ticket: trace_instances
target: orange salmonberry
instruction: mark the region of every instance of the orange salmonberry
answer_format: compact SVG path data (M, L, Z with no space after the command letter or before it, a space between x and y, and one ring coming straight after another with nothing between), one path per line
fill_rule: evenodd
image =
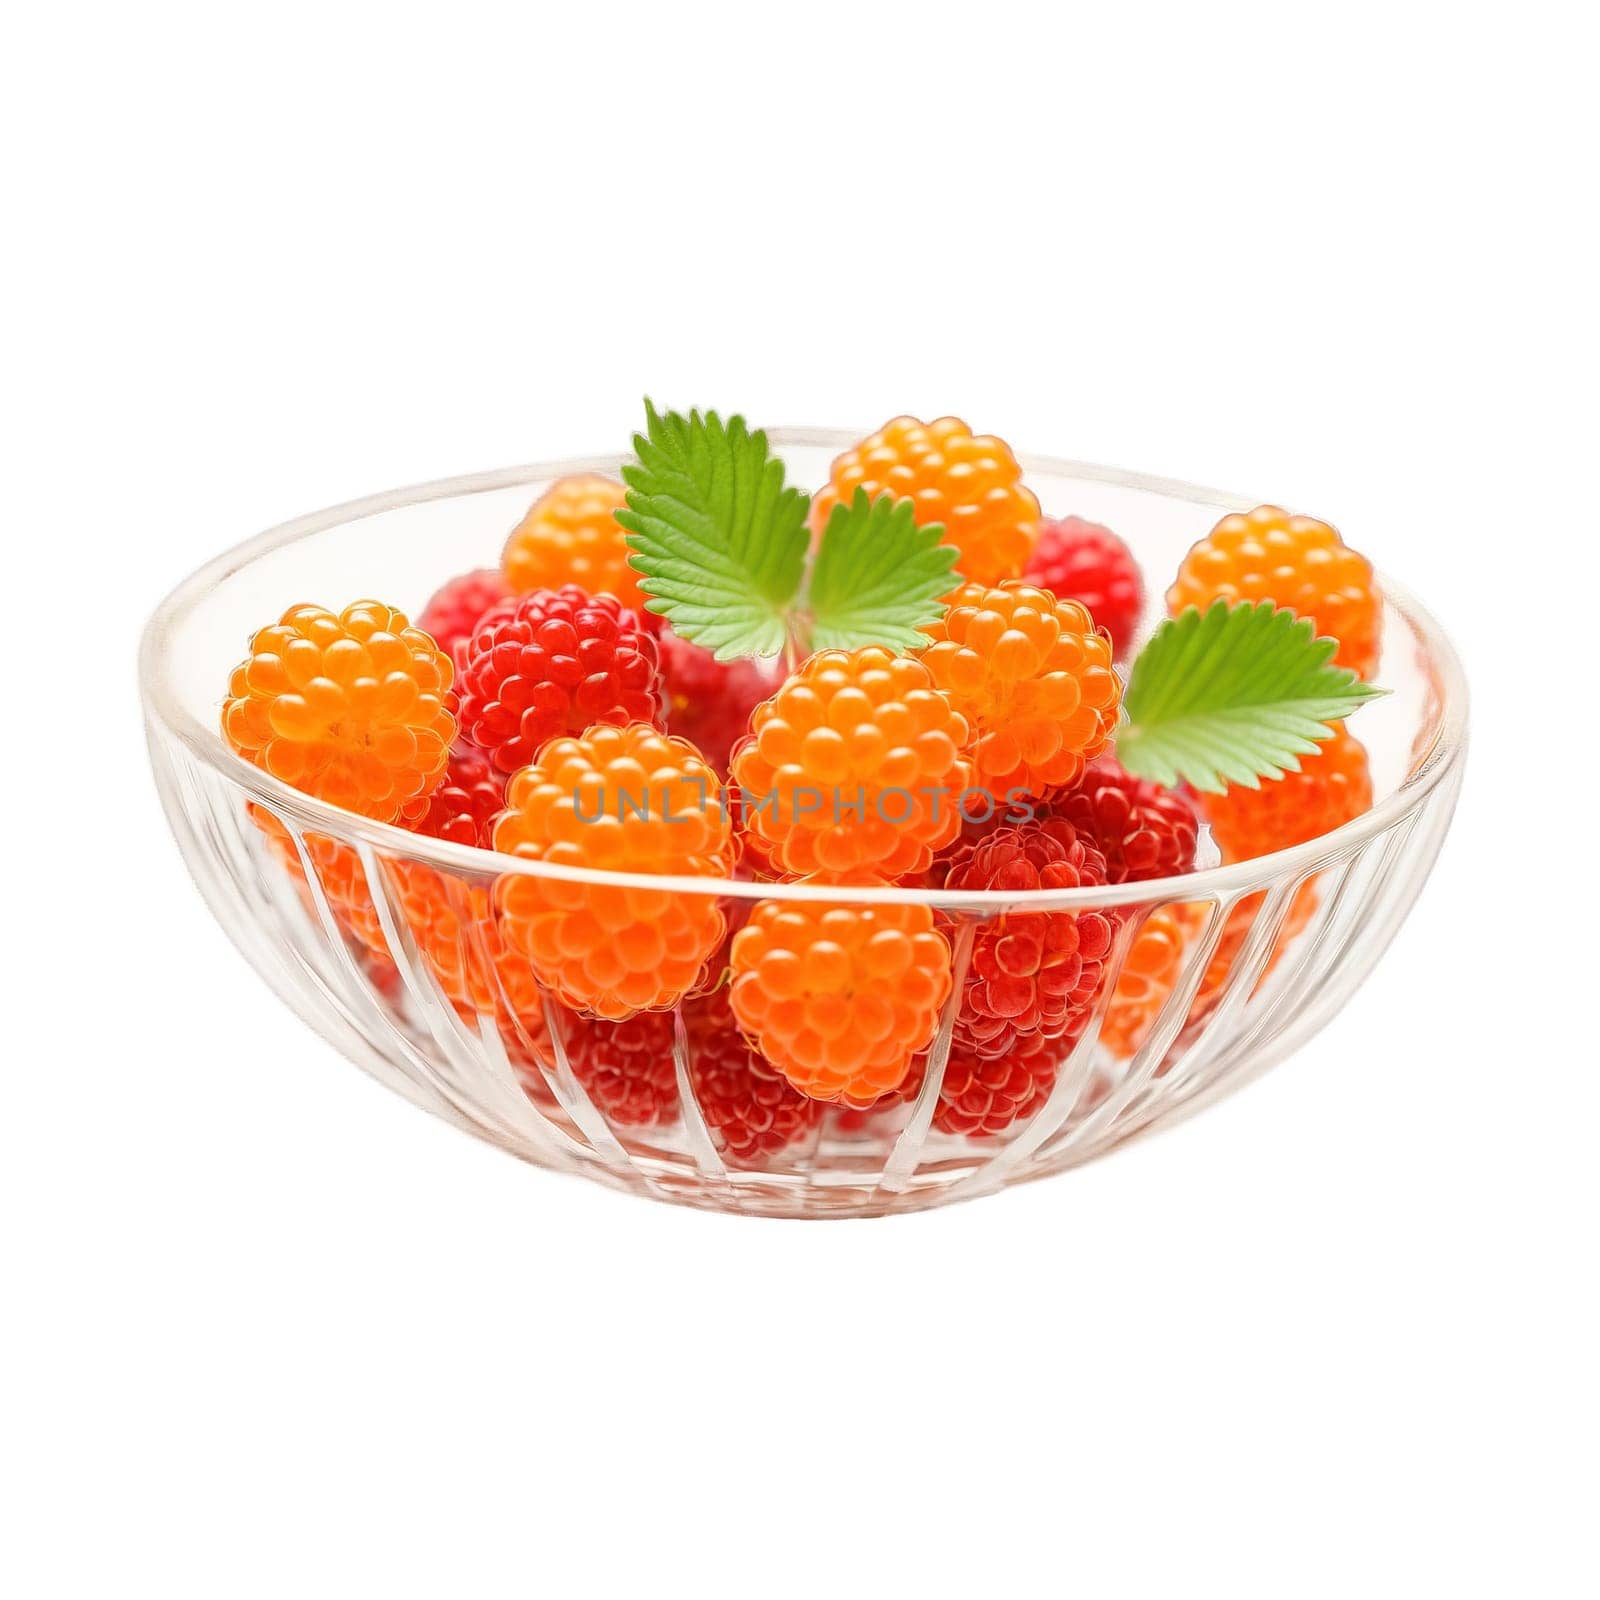
M363 953L388 961L391 955L368 884L365 870L357 850L326 835L308 832L302 834L305 852L328 907L341 929L352 938ZM247 809L252 820L260 830L270 855L296 884L302 908L314 923L319 917L300 851L284 824L267 809L254 804Z
M1193 919L1185 915L1186 907L1165 904L1151 912L1139 929L1120 970L1101 1026L1100 1042L1117 1058L1131 1056L1143 1041L1177 981Z
M1328 739L1320 743L1314 753L1300 757L1300 770L1262 783L1258 789L1231 785L1224 794L1198 797L1225 863L1241 861L1291 847L1323 835L1364 813L1372 804L1372 785L1365 747L1341 727Z
M1211 908L1203 903L1176 903L1158 907L1147 917L1127 954L1101 1027L1100 1042L1117 1058L1131 1057L1143 1043L1180 978L1185 952L1207 926ZM1183 1025L1189 1028L1204 1020L1217 1006L1266 897L1258 891L1237 901L1229 910ZM1315 877L1301 884L1287 907L1258 982L1263 982L1310 922L1320 901ZM1168 1070L1170 1060L1157 1067L1158 1077Z
M935 927L931 910L921 905L857 905L769 900L760 902L732 942L730 1001L734 1015L760 1055L801 1093L812 1098L863 1109L902 1085L918 1052L929 1044L952 983L950 944Z
M1305 842L1343 824L1371 807L1372 791L1365 749L1341 728L1313 754L1301 758L1301 770L1264 784L1257 790L1234 786L1225 795L1198 795L1225 863L1247 859ZM1204 904L1168 904L1155 908L1141 925L1120 970L1101 1029L1100 1040L1117 1057L1130 1056L1139 1048L1179 979L1184 951L1207 923L1208 909ZM1197 1023L1214 1007L1266 898L1259 891L1236 902L1228 914L1185 1023ZM1277 931L1264 973L1271 971L1310 921L1318 905L1317 879L1312 878L1298 888ZM1192 866L1192 823L1186 830L1190 851L1181 862L1162 866L1162 875ZM1180 795L1157 791L1168 808L1187 805ZM1083 826L1085 817L1058 801L1062 812ZM1107 762L1092 768L1103 776L1111 769ZM1097 800L1108 811L1113 810L1102 794Z
M959 753L970 732L923 662L877 645L849 651L827 650L816 653L751 715L751 735L735 749L731 766L747 834L754 837L756 855L793 874L847 878L898 877L927 869L934 853L957 837L969 769Z
M597 726L583 736L553 739L508 785L507 808L494 825L494 848L531 862L618 872L709 878L726 877L733 857L731 835L716 776L692 745L640 722L621 727ZM613 1020L674 1003L694 989L726 926L717 897L505 873L496 882L494 900L504 936L562 1003Z
M1167 596L1168 611L1174 615L1192 605L1204 610L1217 600L1257 602L1267 600L1312 620L1317 633L1339 641L1335 662L1370 680L1377 666L1380 645L1381 603L1370 562L1346 544L1330 524L1265 504L1249 512L1227 515L1189 551Z
M933 642L920 656L934 680L969 723L972 782L999 804L1013 789L1034 795L1077 783L1089 761L1106 750L1119 717L1122 687L1112 665L1112 645L1081 604L1016 581L993 588L968 583L952 596L942 619L925 630Z
M1247 895L1231 908L1198 990L1192 1020L1208 1015L1219 1001L1228 978L1266 901L1265 892ZM1319 905L1320 893L1316 876L1300 884L1285 910L1283 919L1273 938L1271 950L1258 984L1276 967L1291 944L1307 928ZM1205 906L1186 907L1192 938L1205 922Z
M228 746L257 767L317 798L384 823L418 813L443 774L457 727L446 701L452 678L451 659L399 611L375 601L359 601L337 614L315 605L292 606L278 622L255 633L248 658L234 669L220 722Z
M626 505L624 485L598 474L577 474L557 479L533 504L509 536L501 556L505 580L514 594L574 584L591 594L609 593L626 606L642 611L645 598L638 587L637 574L629 564L625 530L616 522L614 513Z
M1008 445L998 437L974 434L962 419L945 416L927 424L912 416L899 416L834 460L829 481L814 497L811 514L813 530L820 535L835 504L848 503L860 487L873 499L885 493L912 501L917 525L943 524L944 542L959 550L958 571L968 581L991 583L1019 576L1033 546L1041 509L1035 495L1021 484L1022 470Z
M396 858L385 861L386 883L399 916L403 918L423 962L448 1000L474 1012L521 1019L542 1028L543 1001L527 960L510 947L494 917L488 889L414 861Z
M544 1037L543 999L527 961L508 946L494 918L487 890L404 857L380 857L384 892L394 920L408 929L422 964L447 1000L463 1015L493 1015L509 1045L517 1037ZM386 972L394 968L394 953L358 851L325 835L304 834L305 850L330 911L363 960L375 963ZM271 853L296 882L308 916L317 916L300 855L285 827L267 812L252 808Z

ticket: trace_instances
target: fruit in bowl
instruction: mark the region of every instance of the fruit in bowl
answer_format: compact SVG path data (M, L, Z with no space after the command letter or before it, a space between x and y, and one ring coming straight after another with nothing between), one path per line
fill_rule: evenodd
M775 1216L875 1215L965 1198L1075 1165L1188 1113L1259 1071L1333 1012L1393 934L1442 840L1464 759L1464 689L1438 628L1323 521L1117 474L1029 461L957 419L898 418L867 438L768 435L736 418L649 409L631 454L606 471L529 471L396 494L269 536L180 586L146 630L143 671L153 764L179 842L217 915L282 996L368 1069L438 1114L528 1160L671 1201ZM383 598L323 609L338 573Z

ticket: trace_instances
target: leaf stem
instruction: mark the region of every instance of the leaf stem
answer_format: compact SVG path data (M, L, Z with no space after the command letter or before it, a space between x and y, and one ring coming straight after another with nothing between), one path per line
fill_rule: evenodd
M796 607L788 611L785 618L785 639L783 658L785 672L792 674L811 653L811 618L808 612Z

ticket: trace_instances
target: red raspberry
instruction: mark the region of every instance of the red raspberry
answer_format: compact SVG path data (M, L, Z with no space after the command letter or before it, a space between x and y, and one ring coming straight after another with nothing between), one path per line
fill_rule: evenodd
M468 643L459 686L462 735L488 754L497 769L510 774L531 763L548 740L563 734L579 734L598 724L619 726L640 721L661 727L664 713L657 641L638 615L608 594L592 596L570 584L558 590L538 590L490 610Z
M1254 893L1235 903L1228 915L1221 936L1202 980L1192 1018L1208 1013L1216 1002L1265 901L1265 893ZM1259 983L1275 968L1289 947L1307 927L1320 904L1319 878L1313 877L1300 884L1274 940L1270 957ZM1203 905L1184 908L1189 914L1188 928L1197 930L1205 924L1207 908Z
M931 909L920 905L847 905L800 901L760 901L732 942L730 1003L737 1020L763 1056L803 1095L861 1109L901 1087L916 1055L930 1042L951 983L949 944L934 927Z
M956 1043L971 1054L993 1059L1008 1056L1019 1040L1031 1035L1070 1040L1083 1031L1115 930L1113 915L1102 911L1007 912L978 925L955 1027ZM975 843L964 843L956 852L946 875L946 888L1008 892L1069 888L1106 883L1105 858L1065 820L1051 819L1022 825L998 827Z
M461 660L458 649L465 644L488 610L511 593L499 568L474 570L453 578L434 594L417 620L417 627L431 636L440 649L449 654L459 667Z
M898 877L927 868L934 852L952 840L960 829L960 798L968 783L968 769L959 752L969 730L922 661L875 645L853 650L822 650L813 656L752 714L752 736L738 745L732 760L732 778L748 800L741 813L760 854L796 876L825 875L833 879Z
M668 704L667 730L693 742L717 772L726 774L733 745L748 731L751 713L776 687L782 675L776 663L745 658L719 663L713 653L669 631L662 632L659 643Z
M1128 651L1143 610L1144 592L1141 572L1128 546L1108 528L1072 515L1059 520L1044 519L1022 579L1063 599L1076 600L1088 609L1095 622L1109 632L1118 658Z
M1117 884L1178 875L1194 869L1199 824L1193 807L1183 795L1127 773L1112 756L1103 756L1090 763L1082 780L1071 790L1053 792L1048 801L1049 815L1066 818L1083 836L1091 839L1106 859L1109 883Z
M425 815L414 825L416 831L433 837L492 850L492 824L505 804L505 781L482 752L459 741L451 750L444 782L431 795Z
M453 666L430 637L410 625L404 614L376 601L358 601L337 615L317 605L297 605L252 638L250 655L234 669L220 720L225 741L243 759L313 796L383 823L421 816L428 795L442 777L457 727L448 705Z
M1002 1058L987 1058L955 1046L949 1057L933 1119L934 1126L947 1134L974 1136L993 1135L1041 1109L1054 1086L1061 1064L1071 1049L1071 1039L1035 1034L1018 1039ZM911 1100L921 1088L926 1062L923 1057L899 1095Z
M688 1040L691 1084L715 1143L728 1156L741 1163L757 1161L781 1151L815 1127L824 1111L822 1103L803 1096L748 1046L730 1009L728 991L725 987L714 994L687 1000L681 1008Z
M690 745L640 723L621 728L597 726L582 738L559 738L545 745L537 762L517 772L507 789L507 807L494 824L495 849L530 861L611 871L704 878L726 878L734 853L728 821L720 805L717 779ZM726 923L717 897L507 872L494 885L498 927L539 978L564 1003L614 1020L674 1004L699 985L705 965L722 944Z
M360 949L356 954L357 963L374 989L387 1003L394 1004L399 1000L403 991L403 980L398 968L391 957Z
M664 1125L676 1120L679 1107L674 1050L674 1022L670 1011L644 1012L623 1021L598 1020L573 1014L564 1018L563 1037L571 1070L598 1109L612 1123L627 1126Z

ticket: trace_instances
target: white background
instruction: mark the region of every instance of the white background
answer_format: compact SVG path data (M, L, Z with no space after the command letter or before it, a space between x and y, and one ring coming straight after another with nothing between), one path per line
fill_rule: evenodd
M570 1594L688 1588L699 1594L1595 1593L1595 868L1596 350L1592 51L1537 3L1479 22L1475 6L1029 7L987 5L431 8L36 7L4 40L6 556L4 1290L0 1585L17 1594ZM1458 638L1475 690L1474 758L1455 830L1417 911L1367 986L1324 1034L1239 1099L1100 1165L974 1206L868 1225L764 1224L658 1208L516 1165L392 1099L314 1038L245 968L189 887L146 778L132 668L137 626L163 591L203 558L272 522L356 494L464 470L621 446L645 392L779 421L854 424L954 409L1019 446L1216 483L1326 514L1425 597Z

